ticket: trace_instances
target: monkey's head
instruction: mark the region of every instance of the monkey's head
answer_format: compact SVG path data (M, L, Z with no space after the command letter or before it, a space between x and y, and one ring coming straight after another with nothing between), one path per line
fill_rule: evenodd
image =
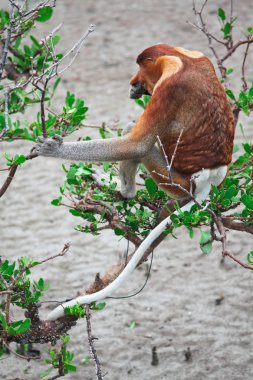
M154 88L161 76L163 71L162 62L160 58L166 56L170 56L177 57L182 63L186 62L190 60L197 59L203 57L203 54L199 52L187 50L179 47L174 47L164 44L159 44L150 47L146 49L138 56L136 61L139 66L138 72L131 78L130 83L131 87L130 94L130 98L136 99L141 97L143 95L152 95Z

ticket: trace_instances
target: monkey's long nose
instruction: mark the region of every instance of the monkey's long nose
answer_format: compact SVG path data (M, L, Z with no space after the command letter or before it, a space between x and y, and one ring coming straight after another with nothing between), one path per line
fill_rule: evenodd
M146 93L146 90L143 85L139 82L138 82L134 84L133 84L130 90L130 98L133 99L137 99L141 97L142 95Z

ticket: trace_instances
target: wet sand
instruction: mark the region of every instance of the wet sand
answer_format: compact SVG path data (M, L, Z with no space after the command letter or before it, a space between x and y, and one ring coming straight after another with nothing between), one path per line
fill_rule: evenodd
M182 229L177 234L178 240L168 237L155 252L151 276L146 288L136 297L124 300L109 300L104 311L92 315L93 334L100 339L95 341L106 379L153 380L251 380L253 376L252 344L252 273L227 260L222 265L219 243L210 255L204 257L199 248L199 234L197 230L194 239L190 239L186 231ZM129 99L129 80L136 70L135 57L145 48L159 42L201 51L213 58L208 48L206 38L186 24L186 20L192 19L191 0L152 0L129 1L103 0L71 1L61 0L57 6L54 19L47 24L41 24L39 35L44 36L63 20L64 25L60 32L62 37L60 51L69 49L92 22L97 28L90 37L74 65L64 75L63 84L58 90L52 106L59 111L67 89L85 100L89 108L88 123L95 123L120 121L122 126L139 116L142 110ZM97 272L103 272L118 260L127 245L124 241L117 242L115 235L109 232L94 238L77 232L73 228L79 221L62 208L53 207L49 202L58 195L58 188L64 181L61 160L38 158L20 168L8 192L0 202L0 215L1 254L12 259L25 255L37 258L43 258L60 252L65 242L71 242L71 249L67 255L39 268L34 273L35 277L42 276L52 285L44 300L63 300L71 297L91 282ZM85 365L80 362L89 354L84 319L71 332L73 339L70 349L77 353L74 362L78 367L78 373L68 375L65 379L80 380L95 379L93 363ZM1 361L1 379L20 377L39 380L39 373L46 367L12 358ZM230 232L229 237L229 247L233 253L243 259L252 248L252 235ZM235 2L235 13L239 12L237 34L242 26L252 26L252 0ZM145 281L147 269L146 264L134 273L118 294L127 295L138 290ZM27 153L32 145L28 142L17 142L10 144L2 144L1 149L11 155L15 152ZM213 1L207 9L210 30L214 32L220 28L214 14L216 8L222 4L228 8L229 0L214 6ZM248 118L241 118L248 136L252 139L252 116L250 123ZM151 353L153 345L157 347L159 366L151 366ZM71 139L87 134L99 137L97 131L88 129L77 132ZM241 61L238 53L228 66L237 68ZM253 81L252 51L247 69ZM189 346L192 354L191 361L185 361L185 351ZM45 317L52 306L45 304L42 311ZM133 330L128 327L133 320L137 324ZM6 6L6 1L0 0L0 6ZM237 143L243 140L237 132ZM235 83L239 86L240 72ZM38 346L44 353L47 348Z

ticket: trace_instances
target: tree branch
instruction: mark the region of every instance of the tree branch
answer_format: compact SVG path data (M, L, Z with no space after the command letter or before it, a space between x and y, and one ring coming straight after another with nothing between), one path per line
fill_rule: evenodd
M3 72L6 62L8 54L10 41L15 20L14 17L14 6L12 3L11 8L10 16L9 25L7 29L7 36L5 40L4 48L2 54L2 59L0 63L0 79L1 81Z

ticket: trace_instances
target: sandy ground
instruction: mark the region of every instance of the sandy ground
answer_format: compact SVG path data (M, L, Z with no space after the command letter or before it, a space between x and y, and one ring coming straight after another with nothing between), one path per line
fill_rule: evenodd
M126 300L110 300L105 311L92 315L93 333L98 339L96 345L106 379L115 380L121 379L142 380L146 379L173 380L249 380L253 379L252 286L252 274L228 261L222 265L219 246L208 256L202 256L198 245L199 233L192 241L183 229L178 235L178 240L169 237L156 251L150 279L144 291L134 298ZM63 20L61 47L67 51L92 22L96 28L73 67L65 73L63 86L56 96L53 107L59 109L67 89L85 99L90 108L88 121L92 123L121 121L122 125L138 116L141 111L128 97L129 86L128 81L136 69L135 58L144 48L158 42L162 42L203 51L211 57L205 37L186 24L186 20L191 18L191 0L144 0L134 1L96 0L76 1L60 0L53 20L47 26L41 23L40 36L45 35ZM38 276L43 275L52 286L45 299L60 300L73 296L77 290L90 283L96 272L103 271L117 260L125 248L125 242L117 243L114 234L106 233L99 237L92 238L74 231L73 227L77 221L63 209L51 206L50 201L58 195L58 188L64 181L61 161L39 158L21 167L12 185L0 203L0 214L1 254L13 259L23 254L41 259L58 252L68 240L72 245L67 256L39 269ZM68 375L65 379L82 380L95 379L93 364L85 365L80 361L89 354L87 343L85 321L81 321L71 332L73 336L72 348L76 353L77 373ZM1 360L0 374L2 379L21 377L28 379L39 379L39 372L46 367L13 359ZM230 249L242 258L253 248L250 234L229 233ZM240 27L252 25L252 0L235 1L236 14L240 11L237 32L240 33ZM143 266L132 275L131 279L119 293L125 295L137 290L144 283L147 268ZM27 141L2 145L1 151L27 153L31 146ZM217 6L212 1L207 11L211 30L216 32L219 27L214 14ZM151 351L153 346L157 347L159 366L151 366ZM189 346L192 353L192 360L187 362L184 353ZM243 120L248 136L252 137L249 120ZM228 67L237 67L240 57L236 56ZM43 312L45 316L51 306L44 305ZM133 320L137 324L133 330L128 327ZM5 8L8 2L1 0L0 5ZM218 298L222 298L221 305L215 305ZM81 136L87 131L82 131L73 137ZM223 6L228 7L229 1L225 1Z

